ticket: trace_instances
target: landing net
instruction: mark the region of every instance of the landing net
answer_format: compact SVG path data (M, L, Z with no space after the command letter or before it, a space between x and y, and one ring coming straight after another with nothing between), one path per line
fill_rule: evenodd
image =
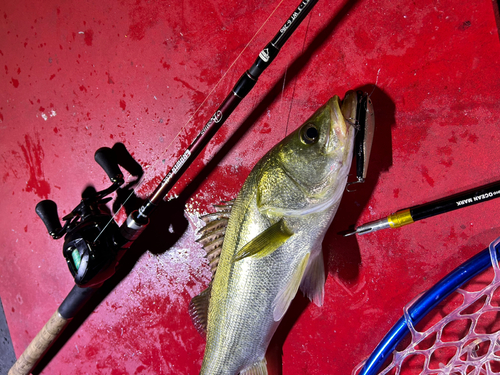
M384 374L500 374L500 270L496 253L500 250L500 238L490 244L489 248L475 256L448 275L427 292L413 301L405 307L403 316L388 333L367 360L357 366L352 373L357 375Z

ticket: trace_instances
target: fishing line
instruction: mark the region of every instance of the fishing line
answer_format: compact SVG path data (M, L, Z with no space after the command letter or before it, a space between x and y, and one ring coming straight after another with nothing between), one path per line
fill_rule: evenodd
M115 218L118 214L120 212L121 208L125 206L125 205L132 196L134 195L135 191L133 188L132 191L121 205L118 210L114 213L113 214L111 218L106 224L103 229L102 229L94 240L93 242L95 243L98 240L102 233L104 233L106 229L112 222L116 222ZM139 184L141 181L138 181ZM142 180L142 176L141 179Z
M297 81L297 79L296 78L293 85L291 101L290 103L289 112L287 120L285 132L285 136L289 135L288 134L288 127L290 119L292 106L293 106L293 101L295 93ZM312 15L310 15L309 18L305 33L301 54L302 55L305 49L305 46L307 38L309 27L311 21ZM286 74L285 72L285 76L286 78ZM284 87L285 83L283 83Z
M157 160L153 164L152 166L155 166L163 155L166 153L172 144L179 136L200 110L208 99L213 93L219 85L236 63L239 59L256 37L257 35L266 24L280 6L284 0L281 0L272 12L256 32L242 50L230 66L205 98L192 115L181 128L179 131Z
M370 99L371 97L371 96L375 90L377 86L380 73L381 69L380 67L377 72L376 81L372 90L368 96Z
M286 77L288 69L288 63L285 69L283 80L281 95L281 98L279 112L281 115L281 107L283 103L284 99L284 93L285 89Z
M160 160L167 152L173 143L185 129L205 104L209 97L211 97L213 93L229 72L240 58L263 28L281 5L284 0L280 0L278 4L248 42L216 84L191 116L181 128L168 145L151 166L152 171ZM108 222L100 232L95 239L94 242L98 239L105 230L115 219L128 200L136 193L136 188L134 188L129 195L112 216ZM145 177L143 175L137 182L137 189L139 188ZM307 29L310 27L308 23ZM307 30L306 34L307 37Z

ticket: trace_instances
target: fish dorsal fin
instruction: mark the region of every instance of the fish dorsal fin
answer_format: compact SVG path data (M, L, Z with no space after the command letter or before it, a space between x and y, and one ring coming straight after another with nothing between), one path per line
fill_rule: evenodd
M260 361L247 368L243 369L240 373L240 375L268 375L266 358L265 360L265 358Z
M309 261L302 280L300 286L301 290L305 296L318 306L323 306L324 296L325 274L323 256L322 251L319 251L316 255L312 256Z
M297 292L307 266L310 255L310 253L307 253L300 262L296 268L290 280L285 286L277 295L272 304L273 308L273 317L275 321L280 321L286 312L295 296Z
M199 217L207 224L197 232L202 236L196 240L201 243L206 252L206 258L208 259L212 274L212 280L206 289L196 296L191 299L189 306L189 314L197 331L204 337L206 337L207 326L208 322L208 311L211 294L213 277L217 269L225 233L234 201L223 202L218 205L214 205L216 212Z
M272 253L286 242L293 234L286 226L283 219L280 219L279 221L272 225L257 236L244 246L235 254L234 259L235 262L250 256L257 258L262 258Z
M212 272L212 276L215 274L219 261L225 233L234 201L234 200L227 202L223 202L219 205L214 205L216 212L199 217L207 224L197 232L202 236L196 240L201 243L206 252L206 257L208 260Z
M210 300L212 285L211 281L206 289L196 296L191 299L189 306L189 314L195 327L202 337L206 337L207 328L208 322L208 308Z

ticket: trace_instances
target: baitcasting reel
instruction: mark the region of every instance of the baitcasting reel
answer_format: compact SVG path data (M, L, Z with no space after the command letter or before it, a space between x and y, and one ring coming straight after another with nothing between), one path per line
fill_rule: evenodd
M99 192L89 186L82 194L82 200L71 212L63 218L64 226L60 223L55 202L51 200L45 200L38 203L36 207L36 212L44 223L49 233L54 239L58 239L65 235L63 253L70 271L77 285L81 287L87 287L99 285L111 276L120 257L119 252L128 241L121 233L120 229L105 205L113 198L107 196L117 190L124 182L124 177L119 167L113 150L104 146L95 152L95 160L104 170L112 182L111 186Z

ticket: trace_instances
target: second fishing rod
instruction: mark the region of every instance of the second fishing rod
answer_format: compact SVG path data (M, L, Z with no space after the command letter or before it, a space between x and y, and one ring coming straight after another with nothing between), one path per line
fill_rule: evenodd
M382 219L363 224L352 231L342 234L348 236L356 234L361 235L381 230L393 228L397 228L414 223L414 222L466 207L484 202L500 197L500 180L493 183L481 186L462 192L446 197L419 205L400 210Z

